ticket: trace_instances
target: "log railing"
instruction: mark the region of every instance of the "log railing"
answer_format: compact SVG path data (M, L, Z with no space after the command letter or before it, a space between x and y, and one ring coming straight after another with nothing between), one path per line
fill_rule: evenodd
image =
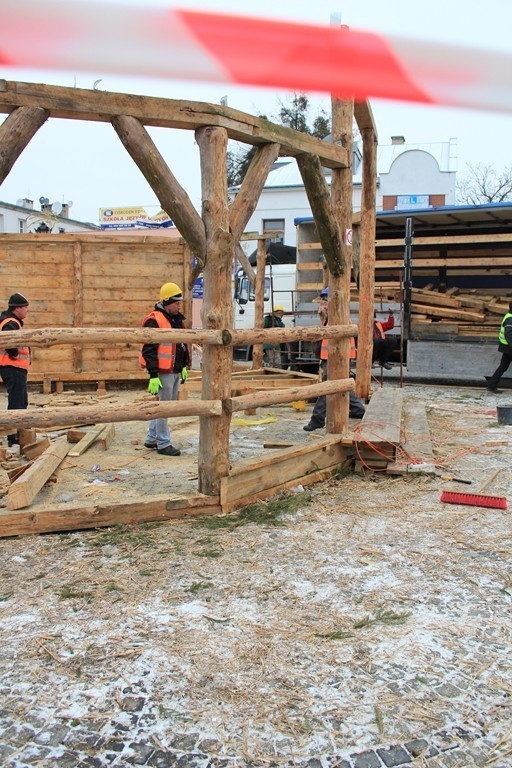
M200 416L200 430L212 418L216 419L249 408L274 405L338 393L345 393L354 389L353 379L340 379L305 386L281 388L221 399L205 397L210 389L209 381L203 381L203 398L198 400L162 402L151 400L144 404L128 405L101 405L21 410L0 412L0 429L4 433L22 428L48 428L58 426L66 427L77 423L88 424L134 421L177 416ZM1 338L4 348L21 346L46 347L69 344L100 346L169 342L176 342L233 346L237 344L277 343L300 340L318 341L324 338L336 340L357 336L357 326L349 325L289 329L277 328L242 331L231 329L206 330L131 328L82 328L58 329L52 328L2 332ZM198 449L201 455L201 439Z

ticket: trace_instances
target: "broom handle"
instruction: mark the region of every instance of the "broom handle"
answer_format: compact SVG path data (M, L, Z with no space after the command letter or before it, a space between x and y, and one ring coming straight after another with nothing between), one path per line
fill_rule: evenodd
M501 467L499 467L499 468L495 470L493 474L486 480L483 482L481 486L477 489L476 493L482 493L484 489L485 489L489 486L499 473L501 469Z

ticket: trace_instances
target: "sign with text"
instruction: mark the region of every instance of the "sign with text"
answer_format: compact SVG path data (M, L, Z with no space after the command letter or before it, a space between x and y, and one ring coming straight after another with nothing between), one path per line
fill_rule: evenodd
M429 195L399 195L397 198L397 203L394 210L405 210L426 208L430 207L429 202Z
M152 216L148 213L144 207L139 206L137 207L100 208L99 213L99 221L101 229L152 228L163 228L174 227L174 223L162 209Z

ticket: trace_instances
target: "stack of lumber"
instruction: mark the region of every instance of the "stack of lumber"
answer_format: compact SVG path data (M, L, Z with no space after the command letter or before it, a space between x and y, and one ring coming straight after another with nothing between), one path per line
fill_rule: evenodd
M100 424L87 431L75 428L68 430L67 435L58 438L52 442L47 438L22 445L21 434L20 439L21 452L29 462L17 466L8 472L10 486L7 493L7 507L11 510L21 509L30 505L44 485L49 481L67 456L80 456L95 443L99 443L104 451L109 449L115 434L114 424ZM22 430L28 440L28 433L35 430Z
M400 445L401 435L401 422L403 394L402 390L379 388L373 393L361 423L354 433L354 446L356 457L355 470L377 470L385 471L389 463L395 462L397 449Z
M424 288L413 288L411 307L411 332L416 336L437 334L438 335L485 336L496 337L503 316L508 310L508 301L506 297L473 291L462 292L457 288L452 288L443 294L429 285Z

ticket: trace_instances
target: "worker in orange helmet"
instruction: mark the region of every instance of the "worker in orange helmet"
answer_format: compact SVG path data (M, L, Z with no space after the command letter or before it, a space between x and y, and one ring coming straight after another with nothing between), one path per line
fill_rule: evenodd
M263 364L265 367L282 368L286 368L288 364L286 347L286 343L278 343L274 344L268 343L263 343ZM285 311L283 306L278 305L273 308L273 311L264 317L264 328L286 328L285 324L282 319Z
M140 364L149 374L148 393L158 396L159 401L177 400L180 383L186 381L187 373L191 358L189 347L183 343L166 342L160 343L147 343L142 345L139 357ZM147 328L185 328L185 318L182 313L183 299L182 290L177 284L170 282L161 286L160 293L160 301L155 304L154 308L144 319L142 325ZM171 444L171 436L167 418L150 420L144 444L147 448L156 449L158 454L169 456L180 456L181 450Z

